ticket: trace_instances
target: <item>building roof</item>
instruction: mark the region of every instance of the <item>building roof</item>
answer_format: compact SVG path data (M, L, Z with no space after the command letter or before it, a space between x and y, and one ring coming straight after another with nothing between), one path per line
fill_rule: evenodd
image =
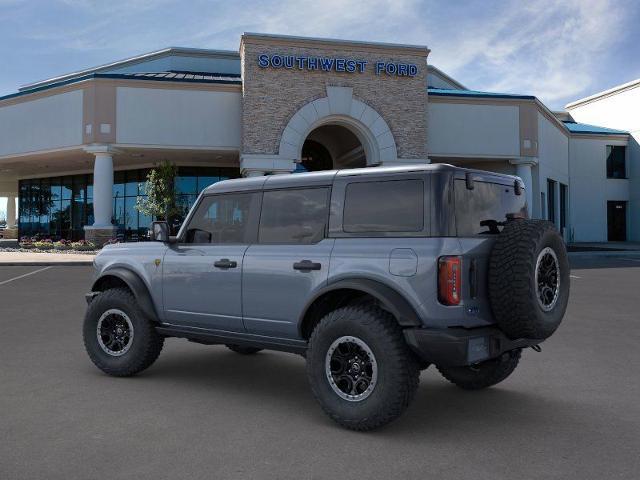
M85 76L93 73L97 73L137 64L154 59L175 55L200 56L206 56L239 59L239 53L235 51L205 49L178 47L169 47L163 49L138 55L98 66L35 82L21 86L18 91L31 90L46 85Z
M567 104L565 108L569 110L583 104L598 100L609 96L614 95L633 88L640 86L640 79L637 79L614 87L583 98Z
M458 88L464 90L468 90L465 86L440 69L429 63L428 68L429 73L439 76L447 82L451 83Z
M602 127L581 123L570 121L562 121L572 134L587 134L610 135L626 135L630 133L623 130L618 130Z
M0 97L0 101L32 94L38 92L58 87L81 82L87 80L104 78L109 79L148 80L149 81L215 84L231 84L242 85L240 75L197 72L183 72L169 71L167 72L141 72L121 74L111 73L94 73L46 84L26 90L22 90L16 93L6 95Z
M107 76L111 77L116 76L116 78L129 78L153 80L178 81L210 82L217 83L234 83L241 84L241 76L238 74L214 73L206 72L195 72L170 70L163 72L139 72L123 74L97 74L98 78Z
M517 94L501 93L470 90L446 89L432 88L428 88L428 95L445 96L459 96L464 97L487 98L507 98L520 99L535 100L536 96Z

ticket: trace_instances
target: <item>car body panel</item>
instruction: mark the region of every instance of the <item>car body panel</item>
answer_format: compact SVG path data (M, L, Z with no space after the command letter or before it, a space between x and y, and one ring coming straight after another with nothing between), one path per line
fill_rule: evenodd
M163 298L165 322L176 325L225 330L239 332L245 331L242 316L241 288L243 256L249 245L201 245L177 244L166 250L163 265ZM217 268L214 263L224 259L235 262L235 268Z
M244 256L242 287L243 297L243 315L246 328L249 333L299 339L297 321L308 299L312 292L326 285L329 271L331 253L335 239L325 239L316 244L306 245L251 245ZM319 270L294 270L293 263L307 261L321 264Z

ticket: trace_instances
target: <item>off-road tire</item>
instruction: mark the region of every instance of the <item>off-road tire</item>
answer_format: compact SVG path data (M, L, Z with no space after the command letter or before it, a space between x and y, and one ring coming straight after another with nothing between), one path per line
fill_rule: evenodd
M514 371L518 364L521 356L521 350L520 349L505 353L500 357L483 362L474 366L446 367L437 366L437 368L444 378L459 387L466 390L477 390L486 388L497 384L503 381Z
M147 318L139 307L134 296L129 290L122 288L113 288L105 291L95 297L88 306L83 324L83 335L85 348L92 362L101 370L109 375L122 377L135 375L151 366L158 357L163 347L164 337L157 333L151 320ZM110 355L101 348L97 336L97 325L102 314L111 309L118 309L125 313L131 321L134 331L132 343L128 351L122 355L117 357Z
M330 312L323 317L312 332L307 352L307 373L311 388L314 396L328 416L342 426L357 431L368 431L385 425L400 416L410 403L416 392L419 381L419 369L417 360L404 341L402 331L391 314L372 304L357 304L343 307ZM343 336L357 337L367 344L375 356L378 372L377 383L367 398L356 402L343 399L332 389L327 376L325 363L327 354L332 343Z
M500 329L511 339L524 338L545 340L558 328L566 310L569 297L570 282L568 257L564 242L552 223L547 221L518 219L508 222L498 236L490 256L488 289L490 302L494 317ZM547 248L551 249L556 256L560 273L557 299L548 311L544 310L538 300L538 286L536 282L536 266L539 256Z
M230 350L239 354L246 355L252 355L264 350L260 348L245 346L233 344L226 344L226 347Z

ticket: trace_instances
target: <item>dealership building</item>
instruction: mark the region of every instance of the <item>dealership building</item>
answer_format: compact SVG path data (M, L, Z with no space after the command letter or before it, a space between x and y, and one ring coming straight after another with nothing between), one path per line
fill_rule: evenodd
M241 36L239 52L182 48L170 48L23 86L18 92L0 98L0 197L8 197L8 226L18 225L13 234L103 240L116 236L132 241L144 236L151 219L135 209L137 197L143 194L147 171L165 159L179 166L176 181L179 205L186 211L205 186L225 178L368 166L444 163L518 175L524 180L531 216L552 220L569 242L640 241L640 80L569 104L564 112L552 112L534 96L474 91L428 63L429 48L418 46L307 38L249 33Z

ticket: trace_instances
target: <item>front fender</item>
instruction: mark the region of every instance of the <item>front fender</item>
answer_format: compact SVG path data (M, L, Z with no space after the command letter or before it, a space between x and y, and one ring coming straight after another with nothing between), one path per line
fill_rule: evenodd
M132 270L122 267L113 267L105 270L97 277L92 286L91 292L98 292L103 291L104 285L108 285L108 277L114 277L125 283L133 294L140 308L147 317L156 321L160 318L157 313L148 287L139 275Z

